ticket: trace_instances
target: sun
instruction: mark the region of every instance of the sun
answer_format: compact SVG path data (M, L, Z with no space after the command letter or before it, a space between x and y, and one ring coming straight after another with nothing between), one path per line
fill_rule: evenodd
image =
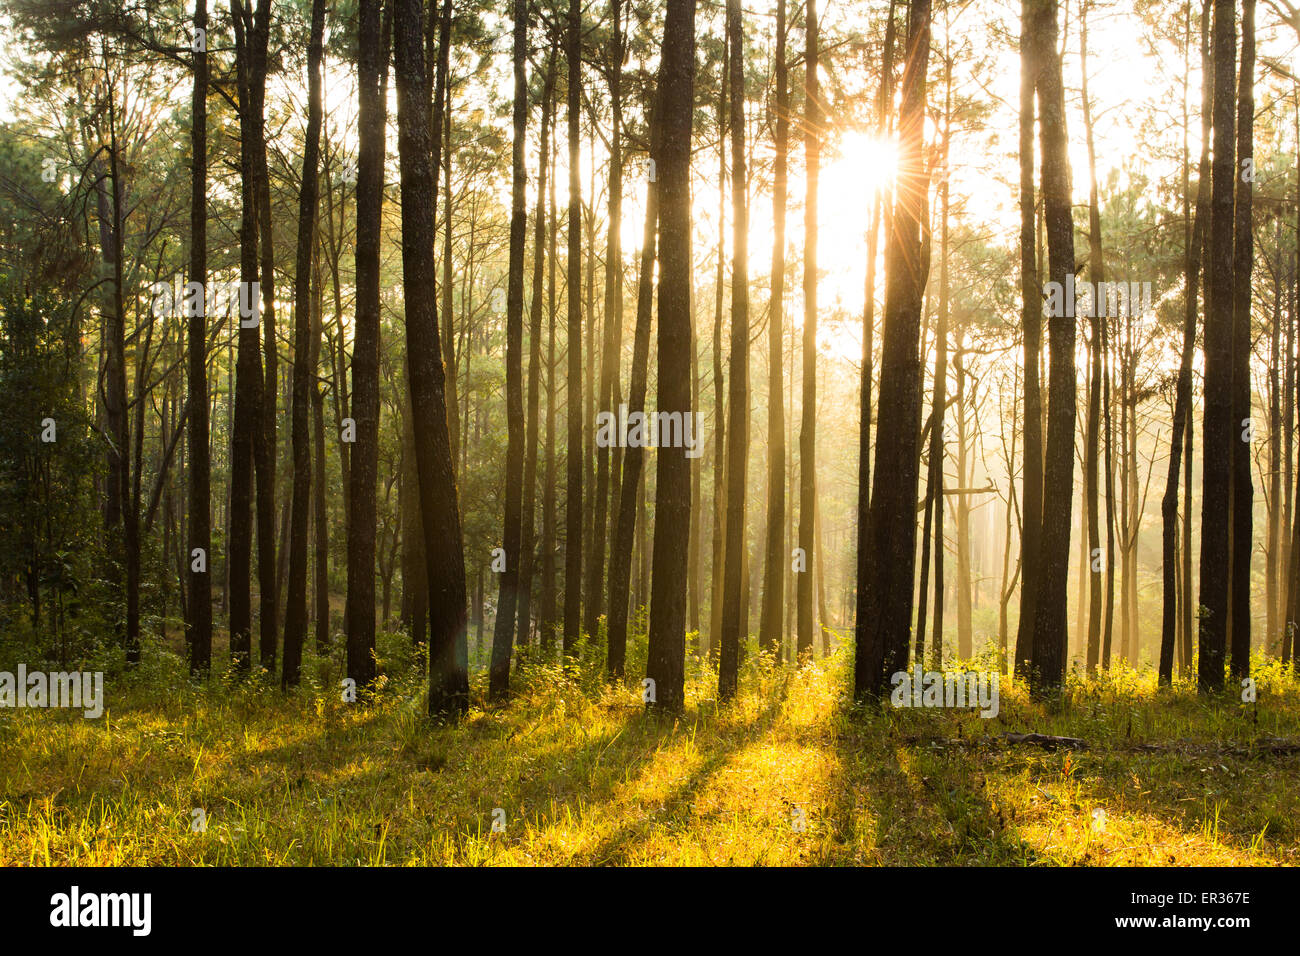
M849 131L843 134L830 153L834 156L826 166L824 176L826 187L831 188L853 182L857 190L869 195L879 187L891 184L897 172L898 160L897 142L891 137L881 137L873 133Z

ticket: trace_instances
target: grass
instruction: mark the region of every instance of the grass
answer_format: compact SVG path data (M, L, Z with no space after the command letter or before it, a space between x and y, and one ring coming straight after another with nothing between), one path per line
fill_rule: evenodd
M368 704L343 703L336 660L311 658L305 685L290 696L257 681L190 684L177 657L159 648L138 672L107 677L108 710L96 721L63 711L0 710L0 865L566 864L969 865L1267 865L1300 863L1295 793L1300 757L1252 752L1250 743L1263 737L1300 738L1300 688L1280 668L1258 667L1259 704L1198 699L1190 685L1157 691L1153 678L1126 671L1100 681L1071 680L1066 702L1046 709L1004 680L998 718L941 710L851 709L846 654L797 670L748 661L739 700L725 709L715 705L716 677L692 663L686 713L675 721L645 714L637 687L607 688L590 662L567 676L555 666L527 665L516 674L510 704L488 708L480 675L468 719L453 727L428 721L416 668L396 650L379 693ZM1090 749L1058 752L1006 743L1006 730L1084 737ZM195 832L196 809L202 809L207 828Z

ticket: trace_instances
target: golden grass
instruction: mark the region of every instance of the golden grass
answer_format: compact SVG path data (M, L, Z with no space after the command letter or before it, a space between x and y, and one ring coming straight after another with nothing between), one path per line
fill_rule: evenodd
M1265 736L1300 737L1300 689L1281 669L1262 670L1258 705L1198 699L1190 685L1157 692L1152 679L1127 672L1101 682L1071 681L1068 704L1044 709L1004 680L1000 715L988 721L971 712L849 708L844 653L797 671L749 663L736 704L717 708L712 674L693 665L686 713L674 721L645 714L635 688L605 688L590 670L568 677L552 666L525 667L509 705L485 707L481 680L475 683L476 705L458 727L428 722L417 676L392 677L369 704L345 704L333 689L338 673L324 660L298 692L219 680L194 688L172 669L109 679L108 711L97 721L57 711L0 711L0 865L492 864L819 865L1188 865L1300 863L1296 802L1300 757L1221 752ZM1009 730L1079 736L1092 746L1081 753L1008 745L998 735ZM505 832L492 832L495 808L504 810ZM193 810L206 815L206 832L193 832Z

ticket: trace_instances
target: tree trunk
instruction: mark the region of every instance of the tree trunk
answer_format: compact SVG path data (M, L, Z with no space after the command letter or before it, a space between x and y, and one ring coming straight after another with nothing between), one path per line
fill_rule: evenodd
M1230 534L1231 465L1233 458L1233 311L1234 183L1236 178L1233 87L1236 59L1235 6L1232 0L1214 0L1213 43L1214 68L1213 153L1210 219L1210 254L1207 264L1207 302L1204 333L1205 391L1199 605L1201 609L1199 625L1198 690L1203 694L1223 688L1229 614L1228 561Z
M622 323L622 259L621 236L622 166L621 127L622 15L621 0L610 0L610 20L613 34L609 65L609 87L611 116L610 149L608 172L608 223L604 283L604 316L600 384L600 408L607 416L614 413L613 401L617 368L619 362L618 333ZM602 606L608 518L611 449L607 446L596 450L597 458L592 540L587 587L585 631L592 635L596 635Z
M465 713L468 703L468 678L465 659L466 587L462 532L451 451L434 282L435 211L437 195L436 171L440 160L443 99L449 54L451 0L443 0L433 126L428 115L428 73L422 42L422 6L419 0L396 0L393 30L397 88L401 197L403 278L408 362L413 416L417 437L416 454L430 600L429 714L454 718Z
M1075 317L1067 307L1048 317L1050 364L1047 441L1043 485L1055 493L1044 497L1037 589L1034 608L1031 685L1038 692L1058 689L1064 681L1067 646L1067 583L1073 497L1074 437L1076 406ZM1074 275L1075 263L1061 57L1057 48L1056 0L1042 2L1042 63L1037 85L1040 110L1041 174L1046 223L1050 281L1064 288L1067 276Z
M718 192L718 233L712 347L714 410L713 506L711 540L710 621L708 648L711 663L717 664L721 642L722 597L720 587L724 579L725 531L725 498L726 426L722 346L725 258L726 185L728 172L726 162L727 95L729 79L725 68L719 82L720 86L717 117L719 165ZM723 50L725 63L731 39L724 30Z
M887 192L882 183L875 191L867 240L867 258L865 272L862 368L860 382L859 465L857 488L855 590L855 645L859 648L865 647L867 615L867 591L869 579L870 529L870 506L872 394L874 358L876 264L879 234ZM890 0L881 69L881 79L877 99L877 136L885 137L892 105L893 56L896 31L895 0Z
M570 0L566 36L569 193L567 232L567 380L566 384L567 462L565 509L565 585L563 651L566 659L575 656L580 632L583 513L583 427L581 269L581 190L580 171L581 45L582 16L580 0Z
M256 133L262 100L256 89L264 83L265 55L259 27L270 0L264 0L257 12L257 25L241 0L233 0L232 11L235 28L237 80L239 97L241 205L240 246L241 303L230 459L231 476L227 557L229 597L228 627L232 659L237 672L247 673L251 666L251 632L252 626L251 575L253 474L254 442L261 427L262 365L258 332L263 304L258 272L257 177Z
M633 553L636 548L639 504L644 496L644 449L639 445L629 445L623 457L619 502L610 554L610 605L608 619L607 671L611 680L619 680L624 675ZM637 288L637 304L629 394L629 415L644 413L654 296L654 280L660 204L660 185L659 166L662 161L663 75L661 70L650 126L650 161L657 174L647 183L645 215Z
M260 323L265 374L259 403L253 443L254 468L257 492L256 513L258 596L258 645L260 666L269 674L274 674L277 652L278 601L275 518L277 509L276 491L278 406L278 358L276 326L275 260L268 158L265 130L265 96L270 26L270 0L264 0L259 4L254 31L256 73L252 87L253 168L255 175L259 267L263 307Z
M813 577L816 448L817 288L817 267L818 191L822 108L818 74L820 41L816 0L808 0L806 7L805 34L805 106L804 129L806 198L804 205L804 263L803 292L804 304L802 402L799 453L800 492L798 545L804 560L804 571L796 578L796 651L799 659L811 656L813 645Z
M856 699L883 696L891 674L906 669L913 600L921 404L920 321L927 267L922 257L922 213L928 185L922 157L926 96L926 76L930 46L930 0L911 0L899 122L898 198L886 253L887 284L881 359L880 402L870 520L865 613L860 612L854 679Z
M1095 675L1100 658L1100 637L1102 590L1101 568L1095 564L1100 555L1099 490L1099 465L1101 390L1101 307L1090 309L1089 371L1084 470L1085 474L1085 501L1087 550L1085 555L1088 599L1086 648L1087 674ZM1099 290L1105 276L1104 259L1091 105L1088 94L1087 51L1087 17L1089 3L1082 6L1080 30L1083 114L1089 169L1089 279L1094 290ZM1094 306L1100 306L1099 297L1094 296Z
M1232 499L1230 540L1231 544L1230 597L1231 675L1237 682L1250 674L1251 626L1251 562L1253 543L1253 498L1251 449L1252 389L1250 376L1253 243L1252 221L1255 40L1255 0L1243 0L1241 58L1237 111L1237 147L1235 186L1232 309L1232 473L1230 485Z
M731 173L733 224L731 307L730 374L728 397L728 437L726 473L726 524L720 650L719 701L730 701L737 692L741 644L745 637L741 630L745 537L745 506L748 450L749 385L748 216L746 204L747 177L745 148L744 45L740 0L727 0L726 28L729 39L727 69L731 88L736 94L730 99Z
M1041 0L1021 0L1019 132L1020 194L1021 233L1020 240L1024 379L1022 505L1020 609L1015 654L1015 676L1026 679L1032 656L1032 638L1038 578L1043 494L1042 404L1039 371L1042 346L1042 296L1036 259L1036 194L1034 180L1034 147L1035 92L1042 67Z
M656 170L661 192L661 234L658 318L658 412L692 416L690 384L691 322L690 164L695 76L695 0L668 0L662 48L661 79L662 144ZM655 543L653 547L647 673L655 689L654 707L670 713L680 712L684 705L684 664L686 607L684 555L689 547L691 462L684 448L660 448L657 453Z
M1184 105L1183 171L1184 253L1185 290L1183 335L1172 429L1168 475L1162 503L1162 634L1157 680L1167 686L1172 680L1177 621L1175 596L1179 571L1177 566L1179 474L1192 412L1192 363L1194 355L1200 259L1199 255L1208 198L1210 131L1205 121L1209 119L1208 109L1203 108L1202 140L1194 221L1192 215L1188 145L1189 116ZM1201 19L1203 104L1209 104L1212 85L1212 68L1205 43L1209 9L1207 2ZM1185 61L1190 72L1191 8L1190 1L1185 12L1186 36ZM1183 548L1190 550L1189 524L1184 523ZM1190 588L1182 596L1185 603L1190 604ZM1184 504L1185 512L1190 514L1190 495ZM1189 454L1187 461L1190 473L1191 459Z
M525 430L522 387L522 359L524 272L527 217L525 195L527 179L525 156L528 98L525 64L527 55L527 0L514 0L513 53L514 87L512 167L512 196L507 294L506 347L507 450L503 542L506 566L501 574L490 667L489 695L494 700L502 700L508 692L511 652L513 644L519 586Z
M313 484L313 504L315 579L315 642L318 655L324 656L330 644L329 567L329 531L326 494L327 485L326 456L324 433L324 397L318 375L323 327L323 304L321 300L321 281L318 264L316 272L316 293L314 302L310 357L314 458L314 474L319 477Z
M760 646L779 662L782 657L782 619L785 568L784 533L786 505L785 490L786 448L785 444L783 354L785 276L786 267L785 248L788 169L789 117L788 71L786 61L786 0L777 0L775 71L775 125L773 181L773 238L769 316L768 451L768 485L764 573L760 625ZM869 388L870 372L865 370L868 394L863 406L869 435ZM870 356L870 337L865 339L864 355Z
M212 642L211 545L211 457L209 441L209 404L207 382L207 317L206 313L207 255L207 102L209 68L205 42L204 49L194 52L194 83L192 101L191 142L192 161L190 283L198 283L199 294L188 316L188 445L189 449L188 520L189 533L185 559L188 564L187 641L191 674L205 674L210 670ZM207 0L196 0L193 24L196 34L206 34L208 19ZM196 548L204 557L203 571L196 571L193 564Z
M542 555L542 573L540 619L541 643L544 657L549 661L554 639L554 627L556 620L555 546L556 530L555 436L556 426L555 345L557 244L558 227L554 161L554 151L551 158L548 197L549 221L548 275L547 294L548 298L547 391L547 412L545 432L541 551Z
M537 199L534 228L534 258L530 310L527 429L520 551L520 566L517 644L522 647L528 644L531 630L531 604L536 545L535 526L537 474L539 443L541 356L544 274L547 235L545 204L550 143L551 108L554 83L554 50L548 59L543 92Z
M302 649L307 629L307 567L308 523L312 479L310 437L310 391L314 370L310 365L312 322L311 270L318 196L318 173L320 134L322 122L321 62L323 54L324 0L313 0L308 55L309 92L308 121L301 179L295 279L291 430L293 465L292 500L290 515L289 564L281 682L284 689L299 684Z

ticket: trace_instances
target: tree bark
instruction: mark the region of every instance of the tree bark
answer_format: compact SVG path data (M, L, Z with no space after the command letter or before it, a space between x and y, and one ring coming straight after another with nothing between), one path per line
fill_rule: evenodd
M785 246L788 179L789 109L788 71L786 60L786 0L777 0L774 79L775 85L775 116L773 182L773 239L769 309L768 460L768 485L764 573L760 622L760 646L780 662L782 657L782 615L786 558L784 552L786 446L785 441L783 361L784 307L786 261ZM870 371L864 371L868 394L863 406L869 435L870 403ZM863 355L870 356L871 346L867 337Z
M508 691L511 651L513 646L519 585L525 430L522 387L522 360L524 271L527 218L525 193L527 181L525 158L528 94L525 66L527 55L527 0L514 0L513 51L514 88L512 166L512 194L507 291L506 359L507 449L503 542L506 565L501 574L490 667L489 694L493 700L503 700Z
M1042 346L1042 296L1036 259L1036 194L1034 180L1034 153L1035 92L1040 72L1042 4L1037 0L1021 0L1019 135L1021 237L1020 241L1023 342L1023 420L1024 446L1022 476L1021 585L1019 617L1015 652L1015 676L1025 679L1032 657L1032 638L1037 590L1043 495L1042 408L1039 368Z
M532 620L532 583L534 574L536 541L535 526L539 433L542 326L547 231L545 203L550 145L551 112L554 83L554 50L547 61L542 104L537 200L534 227L534 260L530 309L528 393L526 452L524 469L521 537L517 644L522 647L528 644Z
M730 374L728 397L728 436L726 476L726 524L719 677L719 701L730 701L737 692L741 646L745 636L741 631L745 537L745 510L750 402L749 383L748 216L746 204L747 177L745 148L744 43L740 0L727 0L726 28L729 39L728 77L733 94L730 101L731 173L733 220L731 307Z
M583 513L583 480L582 311L580 295L582 274L581 249L581 206L582 202L580 168L581 52L582 17L580 0L570 0L566 36L569 193L567 232L567 380L566 385L567 463L565 510L565 583L563 649L566 659L575 657L580 633Z
M1175 645L1178 628L1175 594L1178 580L1178 508L1179 476L1192 410L1192 363L1194 356L1200 265L1199 253L1208 199L1210 131L1206 122L1210 113L1203 108L1202 142L1193 220L1188 152L1188 114L1184 106L1183 212L1186 224L1184 230L1184 266L1185 282L1183 335L1172 429L1168 475L1162 505L1162 636L1157 680L1164 686L1172 682ZM1202 14L1202 57L1203 103L1209 103L1213 79L1205 39L1209 9L1207 1ZM1190 1L1185 12L1188 49L1190 45ZM1191 544L1185 533L1191 529L1185 524L1183 548L1190 549ZM1183 600L1190 603L1190 594L1185 592ZM1190 512L1190 497L1183 505ZM1191 459L1189 455L1187 460L1190 471Z
M802 402L799 453L800 494L798 544L804 559L804 570L796 579L796 651L799 660L812 655L813 645L813 583L816 446L817 293L818 289L817 262L818 194L822 116L818 72L820 43L816 0L807 0L805 26L805 106L804 129L806 196L804 206L804 263L803 292L804 304Z
M397 89L404 287L407 347L413 418L417 435L416 454L430 599L429 714L454 718L464 714L469 703L466 652L467 596L461 525L448 428L445 383L439 339L437 300L433 283L437 170L441 157L442 108L448 67L451 0L443 0L434 113L431 124L429 115L428 74L422 42L422 6L419 0L395 0L394 46Z
M1043 487L1053 489L1053 495L1044 497L1037 591L1034 610L1031 685L1038 692L1057 690L1064 681L1067 646L1066 602L1073 487L1076 386L1075 355L1076 317L1062 313L1048 317L1050 364L1047 440ZM1046 222L1050 281L1063 284L1075 271L1070 175L1061 58L1057 48L1056 0L1043 0L1042 69L1038 78L1042 159L1041 176Z
M232 661L238 673L245 674L251 669L252 601L251 596L253 469L254 447L260 427L263 380L258 330L263 305L259 277L257 207L258 203L256 133L262 102L256 88L264 84L265 60L260 25L270 0L263 0L254 18L240 0L232 0L231 10L235 28L237 82L239 98L241 204L240 247L241 317L239 325L230 462L231 475L227 559L229 598L228 625ZM241 313L246 310L252 313L245 319Z
M1232 312L1232 430L1236 440L1232 441L1231 512L1230 630L1231 640L1231 676L1238 682L1250 674L1251 626L1251 561L1253 545L1253 497L1251 448L1252 390L1250 377L1253 244L1252 220L1255 41L1255 0L1242 0L1241 64L1238 90L1235 183Z
M881 698L889 684L889 675L907 668L914 582L921 397L920 324L926 265L922 258L922 212L928 184L922 156L926 95L926 76L930 47L930 0L911 0L899 121L898 195L886 256L887 284L881 359L880 400L870 519L865 615L860 612L854 670L855 698Z
M301 655L307 627L307 563L308 523L312 479L310 437L310 393L314 369L310 366L312 323L311 277L318 195L319 144L323 113L321 67L323 54L324 0L313 0L308 53L308 118L301 181L296 259L294 314L294 360L292 379L291 437L293 461L292 503L290 510L289 561L281 684L285 689L300 682Z
M203 50L195 51L191 128L192 179L191 208L190 282L199 284L200 293L188 317L188 446L189 450L188 487L188 544L185 559L188 563L187 638L190 671L197 676L208 673L211 663L212 638L211 457L209 441L209 405L207 381L207 294L207 101L209 70L205 41ZM206 35L208 20L207 0L196 0L193 23L196 35ZM206 559L203 572L193 570L194 550L199 549Z
M1235 7L1233 0L1214 0L1213 41L1214 71L1213 127L1213 156L1210 217L1210 255L1207 264L1207 302L1204 333L1205 391L1199 604L1201 608L1199 627L1198 690L1203 694L1223 688L1229 612L1228 562L1223 559L1229 554L1231 505L1231 471L1233 456L1233 313L1234 183L1236 176L1234 129L1234 83L1236 58Z
M690 382L691 326L690 162L695 78L695 0L668 0L662 48L661 78L662 144L656 171L660 186L661 245L658 314L658 412L692 415ZM684 448L660 448L657 453L655 543L653 547L647 669L647 677L654 681L655 708L672 714L684 707L684 666L686 607L684 556L689 546L691 462Z

